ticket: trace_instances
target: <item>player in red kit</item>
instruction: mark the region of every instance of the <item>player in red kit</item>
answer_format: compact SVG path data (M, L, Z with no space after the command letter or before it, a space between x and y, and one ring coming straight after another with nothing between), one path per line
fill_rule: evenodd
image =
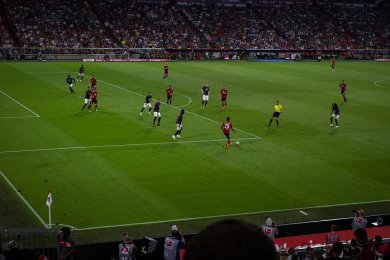
M335 71L336 61L336 57L333 57L332 59L332 63L331 68L332 66L332 71Z
M91 84L91 90L95 90L94 89L96 90L97 84L97 80L94 74L90 80Z
M167 98L167 105L170 107L172 104L173 93L174 91L171 85L170 84L166 90Z
M89 112L91 112L91 109L94 104L95 106L94 112L95 111L99 111L97 110L98 104L97 100L98 94L98 93L96 89L94 89L91 93L91 99L90 103L88 107Z
M230 131L231 129L234 133L235 131L231 122L230 121L230 117L228 117L227 116L226 121L223 122L221 126L221 130L222 130L227 139L227 142L225 146L227 150L232 144L230 140Z
M346 95L347 85L343 79L340 85L339 86L341 91L342 97L343 95L344 102L348 102L347 101Z
M229 92L227 88L224 85L221 90L221 95L222 109L225 109L227 106L227 96Z
M164 75L163 79L167 78L168 76L168 64L165 64L164 67Z

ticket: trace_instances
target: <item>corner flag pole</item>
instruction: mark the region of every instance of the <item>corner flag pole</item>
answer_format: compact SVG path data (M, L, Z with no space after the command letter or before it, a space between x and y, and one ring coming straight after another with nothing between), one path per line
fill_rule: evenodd
M46 203L47 207L48 205L49 217L49 221L48 228L51 229L51 205L53 200L52 199L51 193L49 190L47 199Z

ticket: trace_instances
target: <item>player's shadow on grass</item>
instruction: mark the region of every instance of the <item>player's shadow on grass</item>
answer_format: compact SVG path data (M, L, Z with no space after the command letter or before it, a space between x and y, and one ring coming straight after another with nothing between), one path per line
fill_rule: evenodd
M334 128L330 128L329 131L329 135L336 135L338 133L338 129Z

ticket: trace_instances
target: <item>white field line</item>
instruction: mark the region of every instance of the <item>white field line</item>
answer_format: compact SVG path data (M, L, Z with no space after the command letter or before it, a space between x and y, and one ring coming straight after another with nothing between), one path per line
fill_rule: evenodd
M48 225L45 222L35 210L21 194L22 193L18 192L14 185L11 182L0 169L0 174L8 184L21 199L26 205L33 213L35 215L45 228L47 228Z
M1 93L9 98L19 105L24 108L30 112L36 116L34 117L40 117L39 115L24 105L22 104L18 101L10 96L4 92L0 90Z
M145 95L132 91L114 84L101 80L99 80L99 81L114 87L134 94L143 97L145 97ZM219 124L221 124L222 123L208 118L186 110L186 113L193 115L206 120ZM235 130L246 134L259 139L262 139L262 137L246 132L246 131L235 128ZM181 110L181 108L176 106L171 106L174 108ZM90 77L91 76L85 75L86 77Z
M179 93L176 92L175 95L179 95L184 97L189 101L183 105L178 105L178 107L182 107L181 108L186 106L192 103L192 99L189 97L183 94ZM152 90L160 91L161 90L153 88L137 87L131 87L134 89ZM122 87L126 87L124 86L119 86ZM90 76L85 76L88 77Z
M200 143L204 143L217 142L226 141L226 139L213 139L209 140L199 140L179 141L181 140L175 141L165 142L143 143L121 144L104 145L82 146L64 147L50 148L46 148L28 149L16 150L0 151L0 154L18 153L31 152L50 151L71 150L84 149L101 148L124 147L140 146L163 145L183 144ZM261 138L253 137L250 137L246 138L240 138L239 140L258 140ZM237 140L239 139L233 139L233 138L230 140Z
M190 221L206 219L236 217L248 215L260 214L269 213L269 214L281 212L291 211L295 211L317 209L334 207L343 206L348 206L364 204L369 204L383 202L390 202L390 200L377 200L379 201L358 202L354 203L338 204L334 204L318 206L302 208L295 208L275 210L244 213L231 214L219 215L199 217L189 218L176 219L156 221L124 224L112 225L92 227L82 228L78 228L77 231L92 230L110 228L120 227L133 226L148 225L152 224L175 223L185 221Z
M301 210L302 211L298 211L304 215L308 215L309 214L305 212Z
M374 81L374 85L375 85L382 88L386 89L390 89L390 88L383 86L377 83L380 82L390 81L390 79L386 79L384 80L380 80Z

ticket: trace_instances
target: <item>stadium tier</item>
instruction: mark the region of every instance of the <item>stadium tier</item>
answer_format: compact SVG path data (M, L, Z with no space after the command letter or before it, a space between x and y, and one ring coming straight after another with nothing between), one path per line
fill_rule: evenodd
M22 0L11 1L3 0L1 18L9 27L0 26L2 33L0 44L7 47L12 41L14 46L49 48L57 47L78 48L113 48L118 47L141 48L206 49L364 49L389 49L390 23L389 7L382 0L365 6L363 1L350 1L346 4L335 1L221 1L186 1L182 2L110 0L86 1L81 2L69 1L40 1L34 2ZM14 30L16 39L11 39Z

